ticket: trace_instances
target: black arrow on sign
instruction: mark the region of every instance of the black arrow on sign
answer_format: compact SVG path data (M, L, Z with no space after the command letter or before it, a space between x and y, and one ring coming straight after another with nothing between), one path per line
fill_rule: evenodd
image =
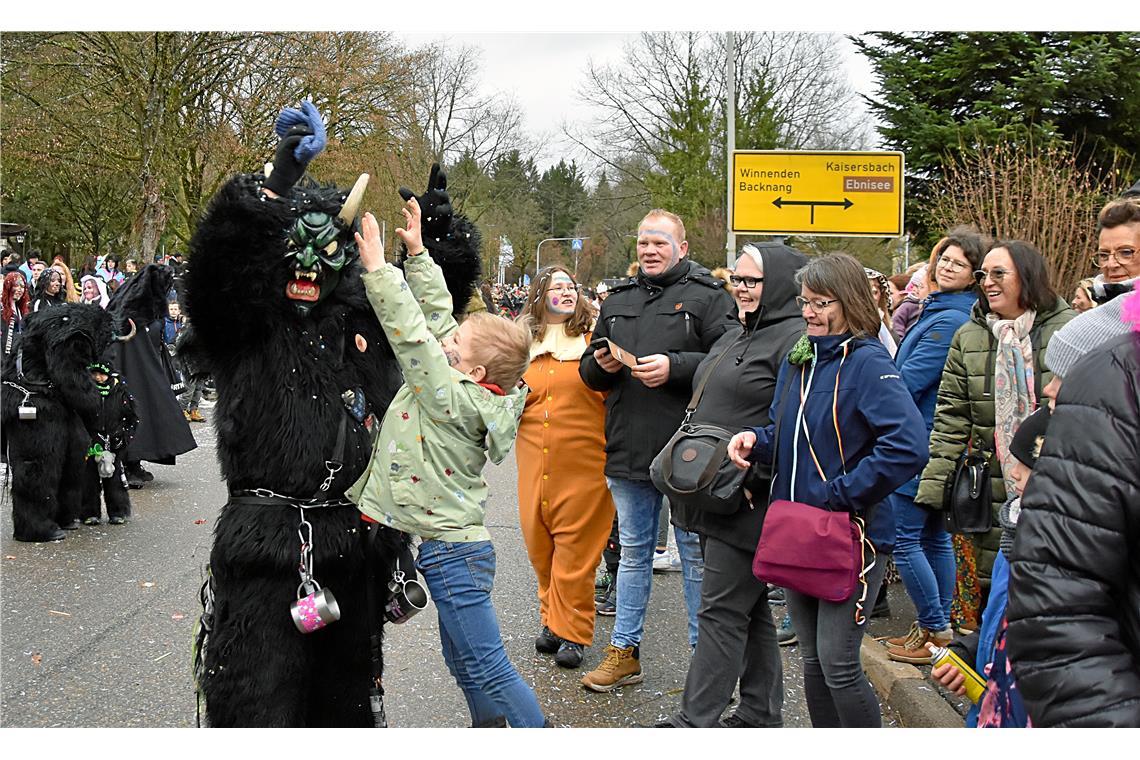
M843 201L791 201L783 200L781 196L773 201L773 205L781 209L785 206L810 206L810 223L814 225L814 208L817 206L842 206L844 211L854 205L846 196Z

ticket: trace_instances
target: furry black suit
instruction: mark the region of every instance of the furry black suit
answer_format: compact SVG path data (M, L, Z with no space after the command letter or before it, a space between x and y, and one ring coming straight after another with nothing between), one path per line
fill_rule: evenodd
M289 232L306 211L339 212L347 196L333 187L295 186L288 197L266 198L260 193L264 175L237 175L220 190L194 233L185 279L185 307L195 331L179 353L214 375L218 398L212 418L217 434L217 452L230 495L215 528L210 563L212 601L202 619L208 634L198 668L207 721L212 726L371 726L368 695L372 672L368 635L383 619L368 620L365 587L370 572L382 585L408 537L383 528L369 551L362 542L362 520L356 507L348 503L302 510L313 527L314 576L339 602L341 619L314 633L302 634L294 626L288 609L298 595L299 510L290 500L339 499L365 469L371 453L372 432L401 382L395 359L366 298L355 255L336 273L322 265L311 268L321 295L318 301L298 302L292 296L309 282L290 252ZM445 269L456 304L466 305L479 274L478 237L465 219L448 215L449 229L430 251ZM366 421L349 412L343 393L364 394ZM350 244L357 221L340 229L339 246Z
M8 435L12 490L14 537L19 541L39 542L63 539L65 529L78 527L86 453L98 428L100 396L87 366L100 359L114 338L112 315L93 305L66 304L30 315L19 343L21 371L7 374L2 395L2 423ZM24 390L30 391L29 403L36 408L35 419L19 419L18 408L26 403Z

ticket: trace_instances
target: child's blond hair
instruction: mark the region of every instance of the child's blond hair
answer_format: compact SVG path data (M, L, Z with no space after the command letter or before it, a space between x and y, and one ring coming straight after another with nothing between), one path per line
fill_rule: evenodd
M466 316L465 323L471 323L470 333L472 346L475 352L474 361L486 368L485 382L499 386L505 392L515 387L530 364L531 332L528 320L514 321L485 312L475 312Z

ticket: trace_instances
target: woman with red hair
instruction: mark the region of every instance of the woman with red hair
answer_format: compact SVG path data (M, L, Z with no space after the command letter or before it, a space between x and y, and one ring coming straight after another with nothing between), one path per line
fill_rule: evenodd
M14 357L16 337L22 331L24 318L28 311L30 299L24 275L18 271L13 271L4 276L0 300L2 307L0 311L0 345L2 352L0 367L4 377L8 376L10 360ZM5 430L0 432L0 459L7 464L7 438Z
M8 358L13 352L14 339L22 330L24 316L28 313L30 299L25 280L22 274L18 272L11 272L4 277L2 289L2 323L0 329L2 336L0 343L3 347L4 363L6 367Z

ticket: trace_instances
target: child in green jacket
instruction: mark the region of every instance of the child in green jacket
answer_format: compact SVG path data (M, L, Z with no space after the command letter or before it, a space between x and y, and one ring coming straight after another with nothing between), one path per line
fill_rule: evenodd
M501 724L504 720L514 727L542 727L546 720L535 696L507 659L490 595L495 571L495 552L483 522L488 490L481 473L487 459L499 464L513 445L527 390L516 387L529 362L530 330L497 316L475 313L458 326L452 315L452 302L441 270L425 251L420 234L420 209L414 197L402 209L408 228L395 231L410 252L403 272L386 262L375 217L366 213L357 238L367 294L406 379L385 414L368 469L346 494L368 518L422 538L417 563L438 610L442 650L447 665L466 697L474 726Z

